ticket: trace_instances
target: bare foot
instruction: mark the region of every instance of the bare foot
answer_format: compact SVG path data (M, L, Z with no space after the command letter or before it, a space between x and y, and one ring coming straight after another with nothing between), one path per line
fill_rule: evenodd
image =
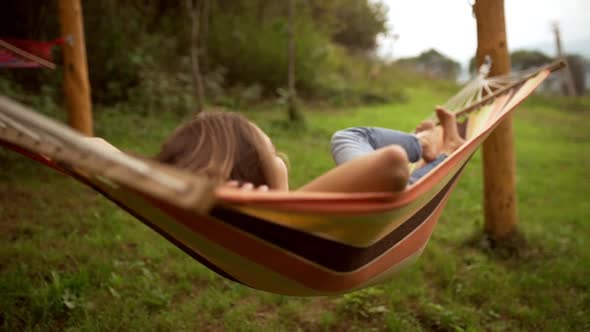
M422 157L425 162L430 162L436 158L440 152L442 145L442 129L440 126L436 126L434 122L428 120L419 124L416 128L416 136L420 142L422 149Z
M429 130L434 128L436 124L432 121L430 120L426 120L422 122L416 127L416 128L415 132L418 133L424 131Z
M440 152L449 155L461 146L466 141L459 135L458 131L456 119L455 114L441 107L437 107L436 110L437 119L438 118L443 129L442 148L441 146Z

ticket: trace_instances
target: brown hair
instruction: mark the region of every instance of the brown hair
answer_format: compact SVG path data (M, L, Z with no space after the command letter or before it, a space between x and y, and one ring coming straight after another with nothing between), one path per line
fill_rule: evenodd
M238 114L229 112L204 112L177 128L163 144L159 153L155 157L157 161L175 166L201 175L205 175L223 182L230 180L236 180L242 182L249 182L256 186L265 185L270 185L268 168L272 160L272 154L258 129L244 117Z

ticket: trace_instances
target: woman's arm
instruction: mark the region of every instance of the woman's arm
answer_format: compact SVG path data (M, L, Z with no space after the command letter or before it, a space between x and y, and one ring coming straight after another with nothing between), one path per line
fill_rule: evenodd
M304 191L347 192L385 192L400 191L404 190L407 184L409 176L408 157L406 151L401 147L397 145L391 145L379 149L373 152L344 163L331 170L297 190Z

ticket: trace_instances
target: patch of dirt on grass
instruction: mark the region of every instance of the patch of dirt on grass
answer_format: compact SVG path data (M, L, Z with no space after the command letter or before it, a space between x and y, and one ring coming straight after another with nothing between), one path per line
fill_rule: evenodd
M318 297L312 299L302 307L302 310L299 315L299 320L304 324L314 324L318 322L321 317L322 313L329 311L333 311L337 308L333 298L323 297Z
M14 241L23 237L28 238L32 235L33 231L32 229L26 227L22 227L23 220L30 220L32 215L30 207L28 208L33 195L27 191L15 186L10 186L2 185L0 189L0 234L6 239L10 241Z
M552 257L552 253L548 250L538 243L532 242L528 240L523 233L517 230L503 241L496 241L492 239L485 232L476 232L463 243L464 247L475 249L483 252L500 263L505 264L509 267L518 266L525 264L533 264L537 261L545 262Z
M276 315L276 306L272 305L259 305L257 310L255 316L257 320L266 321L267 321Z

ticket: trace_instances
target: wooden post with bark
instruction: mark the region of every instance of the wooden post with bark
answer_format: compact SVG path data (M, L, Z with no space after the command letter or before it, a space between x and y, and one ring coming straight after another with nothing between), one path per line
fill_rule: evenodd
M69 122L70 126L89 136L93 136L93 127L91 103L91 93L88 72L84 33L82 9L80 0L59 0L59 12L61 31L66 40L63 46L64 72L64 90L66 103L69 115Z
M196 113L198 113L202 111L204 107L204 100L205 96L203 82L200 67L199 56L200 58L200 37L199 33L200 31L201 7L202 1L196 0L186 0L186 5L191 21L191 41L190 45L192 77L195 88L195 92L197 107Z
M485 231L493 241L500 241L511 237L517 228L516 168L512 118L508 117L496 128L483 144L484 205L485 219ZM496 76L510 73L511 67L507 43L504 10L504 0L476 0L473 7L477 22L478 49L476 54L478 67L483 63L486 55L491 56L492 64L490 76Z

